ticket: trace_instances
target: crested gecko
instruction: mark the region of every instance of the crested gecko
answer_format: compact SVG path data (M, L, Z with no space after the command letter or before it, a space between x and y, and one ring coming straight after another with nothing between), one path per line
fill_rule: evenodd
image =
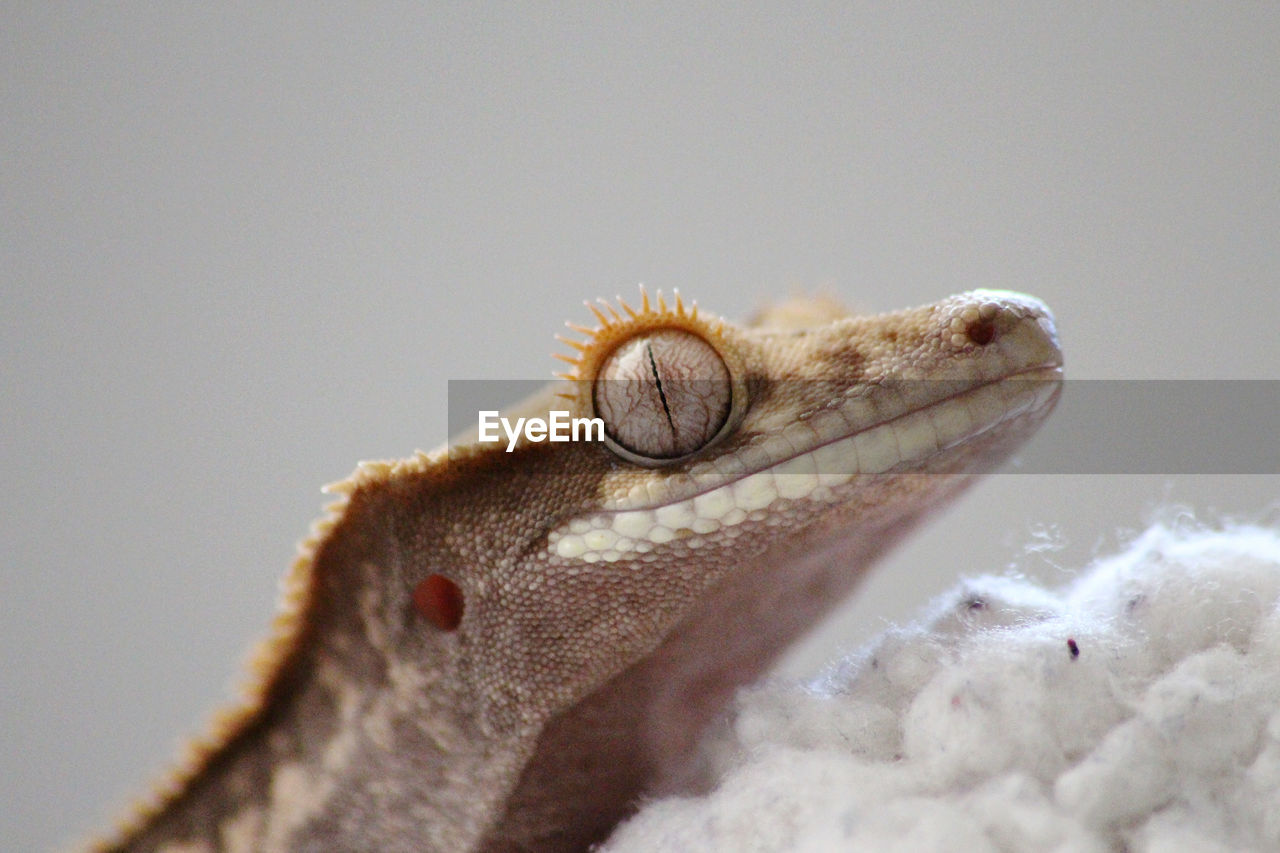
M762 674L783 648L844 598L871 562L926 516L1016 449L1051 411L1060 387L1062 360L1051 315L1038 299L1006 291L974 291L915 309L858 318L823 300L793 300L741 326L642 292L640 307L590 306L599 324L571 340L570 372L518 411L545 415L559 407L604 422L604 441L485 443L473 438L395 462L362 462L350 478L327 488L339 497L301 545L269 637L257 648L242 702L220 713L169 774L96 851L579 850L603 839L648 794L689 789L698 782L696 739L740 685Z

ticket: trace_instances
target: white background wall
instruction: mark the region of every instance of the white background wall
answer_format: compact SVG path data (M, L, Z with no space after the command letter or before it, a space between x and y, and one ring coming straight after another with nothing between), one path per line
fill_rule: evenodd
M76 4L5 4L0 14L0 832L5 850L44 849L98 824L157 768L221 697L273 608L276 581L321 502L318 485L344 476L360 458L401 456L444 440L447 378L537 378L551 372L552 337L565 319L586 320L581 299L677 286L708 310L739 317L775 295L825 285L865 309L893 309L980 285L1028 290L1054 306L1073 378L1280 378L1276 247L1280 216L1280 5L1078 2L993 5L841 3L741 12L676 4L628 12L583 6L251 5L230 12L199 4L108 12ZM1023 570L1059 580L1170 499L1215 512L1274 519L1277 477L1000 476L994 477L887 563L842 618L788 665L796 673L904 615L963 571L998 570L1046 539L1062 547L1025 556ZM1274 430L1277 412L1258 412L1261 429Z

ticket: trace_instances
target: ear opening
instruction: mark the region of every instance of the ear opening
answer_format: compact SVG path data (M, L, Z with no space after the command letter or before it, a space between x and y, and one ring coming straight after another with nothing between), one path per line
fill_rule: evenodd
M415 608L419 614L439 630L449 632L456 630L460 624L464 609L464 597L461 589L457 583L441 574L433 573L418 583L412 593L412 600Z

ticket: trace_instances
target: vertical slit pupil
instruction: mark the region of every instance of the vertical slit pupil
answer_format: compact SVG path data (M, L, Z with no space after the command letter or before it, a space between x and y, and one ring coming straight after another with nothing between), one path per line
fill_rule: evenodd
M444 631L454 631L459 625L462 617L464 603L462 591L455 582L440 574L431 574L417 584L412 593L412 599L416 610L437 628Z

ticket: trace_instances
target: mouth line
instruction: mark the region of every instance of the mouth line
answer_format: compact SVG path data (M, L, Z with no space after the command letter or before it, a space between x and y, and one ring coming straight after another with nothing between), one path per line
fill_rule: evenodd
M787 455L749 468L738 453L728 457L737 470L693 475L656 501L604 508L550 532L546 544L558 558L587 562L614 562L632 555L642 559L652 549L681 538L691 548L706 544L707 537L744 524L765 522L778 505L802 501L834 507L847 500L847 487L855 478L923 469L926 463L1017 418L1044 412L1060 392L1061 365L1044 364L1015 371L942 397L866 427L836 436L797 452L785 437L777 443L789 445ZM691 481L704 488L687 488Z
M841 432L762 464L751 465L735 459L729 461L741 466L731 474L721 471L722 476L714 482L688 489L672 488L673 493L664 500L609 510L619 512L635 509L653 509L667 504L695 498L764 473L790 476L815 473L819 476L849 478L860 475L886 474L904 466L922 462L990 432L1009 420L1043 408L1059 393L1062 374L1061 362L1047 362L969 386L926 403L850 431ZM1020 384L1024 386L1016 397L1025 404L1013 411L1007 410L957 431L944 441L937 440L932 449L908 447L919 452L906 453L897 434L897 459L885 465L889 446L877 446L869 437L882 430L879 440L886 442L895 428L921 425L909 424L911 420L932 422L938 412L963 402L967 403L1001 389L1011 389ZM859 442L859 436L869 455L868 465L849 468L845 442ZM785 470L787 466L799 467L797 460L819 456L813 472L806 470ZM692 476L700 481L710 476L704 472Z
M858 429L820 442L807 449L798 451L770 465L745 472L744 477L784 465L794 459L832 445L878 429L888 428L914 417L927 416L960 400L970 400L990 389L1016 382L1024 382L1039 389L1053 389L1043 400L1036 399L1039 395L1031 394L1032 405L1014 412L1006 412L983 423L974 429L943 444L939 443L934 453L899 460L898 465L921 461L931 455L935 455L987 433L1014 418L1039 409L1058 393L1062 376L1062 363L1055 362L1022 369L960 390L928 403ZM868 472L854 471L855 474Z

